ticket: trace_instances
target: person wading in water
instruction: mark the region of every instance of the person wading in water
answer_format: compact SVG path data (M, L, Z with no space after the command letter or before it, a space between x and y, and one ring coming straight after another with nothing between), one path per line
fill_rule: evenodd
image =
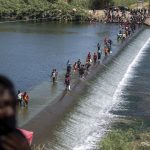
M85 71L85 66L83 65L82 64L79 70L79 77L82 79L84 79Z
M86 63L86 69L88 72L91 65L90 60L87 60Z
M55 70L54 68L51 74L51 76L53 84L56 82L57 76L58 72L57 74L56 68Z
M97 62L97 54L95 52L93 56L94 64L98 63Z
M89 62L91 59L91 53L89 52L87 58Z
M102 51L100 50L97 51L98 63L100 64L101 63L101 59Z
M110 39L109 38L108 43L110 45L110 49L112 45L112 40Z
M74 73L77 72L78 68L77 62L75 62L73 66Z
M71 89L70 85L71 79L69 75L67 75L65 79L66 90L69 91L67 90L71 91Z
M80 58L77 62L78 70L79 70L81 66L81 63Z
M22 99L23 94L24 93L22 93L19 91L18 90L17 97L17 98L19 106L22 106L23 97Z
M67 65L67 73L70 74L72 69L72 67L70 63Z
M100 50L101 48L101 46L98 42L97 47L97 49Z
M24 107L27 107L29 102L29 97L27 93L28 92L24 92L23 97L22 95L23 99Z
M105 46L104 49L105 57L109 55L109 50L107 46Z

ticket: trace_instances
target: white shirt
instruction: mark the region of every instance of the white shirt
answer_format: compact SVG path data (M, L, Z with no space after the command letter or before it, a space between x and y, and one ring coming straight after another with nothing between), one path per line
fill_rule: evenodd
M19 94L18 95L18 99L22 99L22 93L21 93Z

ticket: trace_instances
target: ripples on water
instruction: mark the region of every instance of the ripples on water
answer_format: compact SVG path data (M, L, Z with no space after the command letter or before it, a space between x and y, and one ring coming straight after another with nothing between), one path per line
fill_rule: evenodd
M78 150L89 150L96 149L97 145L97 141L101 139L104 135L108 128L108 127L113 120L116 115L111 112L119 109L123 109L122 105L124 102L121 96L124 88L129 82L132 77L135 70L135 64L139 63L140 56L148 43L144 45L147 40L150 36L146 33L150 31L147 29L140 34L136 39L127 46L117 58L113 60L113 62L107 67L105 69L102 73L98 75L96 79L88 84L89 86L85 93L73 107L68 114L66 114L64 118L58 123L56 127L52 132L50 138L48 143L47 141L47 148L54 150L71 150L69 149Z

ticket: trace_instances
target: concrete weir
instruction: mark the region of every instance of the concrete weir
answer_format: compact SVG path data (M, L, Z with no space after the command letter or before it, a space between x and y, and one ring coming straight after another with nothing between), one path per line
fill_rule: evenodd
M48 134L53 128L57 122L63 115L74 103L78 97L82 94L87 85L87 82L93 79L104 67L104 65L108 65L113 59L115 57L121 52L123 48L131 42L143 29L144 28L140 28L130 37L124 42L122 44L114 53L106 58L103 59L103 64L98 64L92 67L91 68L91 73L87 75L85 80L83 81L79 80L81 79L76 79L72 86L72 91L67 93L65 91L60 95L56 98L54 102L50 104L38 114L31 120L22 127L22 128L33 131L34 133L34 137L33 144L37 145L45 143L43 142L48 139Z

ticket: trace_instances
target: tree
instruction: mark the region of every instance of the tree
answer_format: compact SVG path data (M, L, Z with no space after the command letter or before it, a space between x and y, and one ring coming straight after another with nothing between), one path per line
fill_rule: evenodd
M91 9L102 9L111 5L112 5L112 0L91 0Z

